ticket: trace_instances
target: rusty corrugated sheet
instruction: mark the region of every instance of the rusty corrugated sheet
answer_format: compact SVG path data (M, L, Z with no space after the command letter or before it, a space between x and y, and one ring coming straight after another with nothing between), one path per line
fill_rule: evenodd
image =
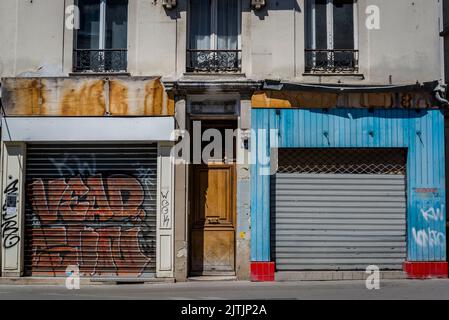
M362 93L356 92L339 94L327 92L280 91L274 91L269 90L257 92L252 96L252 107L255 108L327 108L339 107L360 108L416 108L420 109L433 107L432 98L429 93L421 92L409 92L393 93L389 92L381 93Z
M255 93L252 98L252 107L257 108L327 108L333 107L337 105L338 95L334 93L305 92L289 91L264 91Z
M2 82L2 100L6 116L102 116L106 115L115 116L174 116L174 105L173 98L166 93L160 78L136 78L132 77L126 78L71 77L67 78L56 77L54 78L5 78Z
M112 115L118 115L122 116L131 115L135 116L142 115L149 116L162 115L166 115L170 114L167 107L167 101L163 85L159 79L147 80L142 80L137 78L128 80L118 79L114 79L109 82L110 106L110 111Z

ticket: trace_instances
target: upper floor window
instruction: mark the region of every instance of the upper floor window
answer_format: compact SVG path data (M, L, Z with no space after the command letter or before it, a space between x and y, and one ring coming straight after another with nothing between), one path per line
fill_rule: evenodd
M306 59L306 72L315 73L354 73L358 72L357 28L357 0L309 0L307 3L307 32L306 36L307 40Z
M189 40L187 52L187 71L194 72L239 72L241 68L240 29L240 0L190 0L189 17Z
M74 57L74 71L79 72L89 71L96 72L125 72L127 68L127 31L128 9L128 0L78 0L78 4L80 12L80 28L76 31Z

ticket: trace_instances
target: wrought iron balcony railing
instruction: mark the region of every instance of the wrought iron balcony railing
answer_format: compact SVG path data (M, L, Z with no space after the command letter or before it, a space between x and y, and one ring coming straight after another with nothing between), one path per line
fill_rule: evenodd
M127 49L74 49L74 72L96 72L101 73L122 72L126 72L127 68Z
M187 72L203 72L207 73L218 72L216 73L223 72L235 73L241 71L241 50L209 50L187 49Z
M305 51L306 73L357 73L359 68L359 51L350 49L346 50L333 49L335 50L313 49L306 49Z

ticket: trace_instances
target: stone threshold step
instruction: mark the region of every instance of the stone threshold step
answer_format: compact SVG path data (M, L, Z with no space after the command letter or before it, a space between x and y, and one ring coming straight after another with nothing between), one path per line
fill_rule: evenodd
M189 281L237 281L237 277L235 276L193 276L186 279Z
M275 281L328 281L351 280L365 280L370 276L364 271L296 271L280 271L275 273ZM402 271L380 271L380 279L384 279L397 280L407 279L407 275Z
M80 285L109 285L114 284L116 285L133 284L168 283L173 283L175 282L174 278L85 278L81 277L80 280ZM58 285L65 286L66 282L66 278L62 277L0 277L0 285Z

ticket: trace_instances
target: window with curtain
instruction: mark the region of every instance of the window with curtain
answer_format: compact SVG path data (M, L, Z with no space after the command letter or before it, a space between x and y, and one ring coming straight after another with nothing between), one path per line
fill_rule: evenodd
M128 0L78 0L78 5L80 13L80 27L77 31L75 50L75 71L117 72L126 71L127 57L127 40Z
M190 0L189 15L189 48L188 50L190 71L239 71L240 65L239 37L240 33L240 0Z
M329 72L352 72L357 71L358 67L357 32L357 19L356 0L309 0L307 3L307 21L306 36L307 40L306 59L306 71Z

